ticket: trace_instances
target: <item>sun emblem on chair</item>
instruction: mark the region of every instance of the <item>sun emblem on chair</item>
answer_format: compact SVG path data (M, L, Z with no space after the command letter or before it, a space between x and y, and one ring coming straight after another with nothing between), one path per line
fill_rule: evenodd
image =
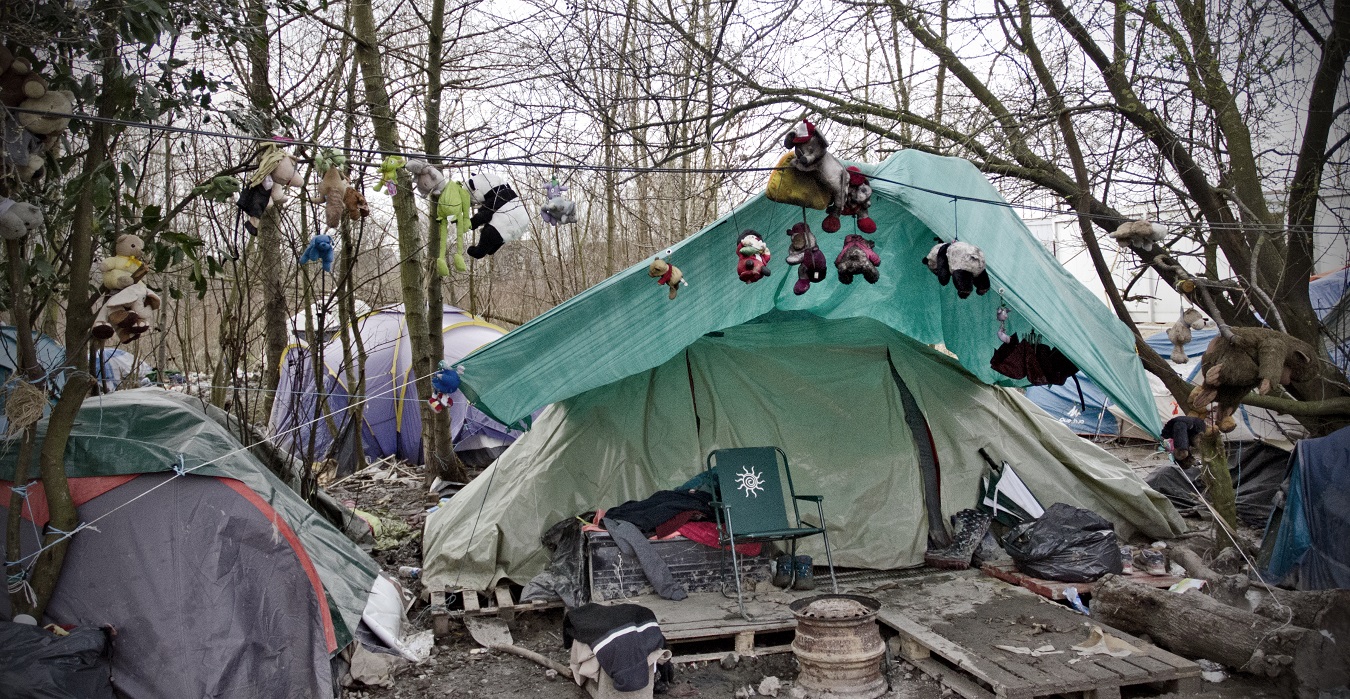
M752 496L757 498L759 492L764 490L763 484L764 480L762 474L758 473L751 466L745 466L737 476L738 489L743 490L746 496Z

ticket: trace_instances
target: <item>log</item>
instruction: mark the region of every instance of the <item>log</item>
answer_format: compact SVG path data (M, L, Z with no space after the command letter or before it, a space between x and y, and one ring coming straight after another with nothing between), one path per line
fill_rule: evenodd
M566 679L573 679L573 673L569 667L535 652L519 646L508 644L491 643L487 645L489 649L516 655L534 662L546 668L552 669Z
M1132 634L1148 634L1158 646L1189 658L1205 658L1250 674L1272 677L1292 673L1302 690L1330 689L1350 682L1350 663L1346 663L1346 652L1318 631L1272 620L1245 610L1223 604L1199 592L1177 594L1144 586L1113 575L1107 575L1098 582L1093 593L1092 616L1106 624Z

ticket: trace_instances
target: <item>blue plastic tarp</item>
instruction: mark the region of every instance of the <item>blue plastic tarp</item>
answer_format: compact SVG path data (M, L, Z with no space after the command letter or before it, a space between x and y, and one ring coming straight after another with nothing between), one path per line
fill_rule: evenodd
M1269 579L1283 581L1293 573L1295 586L1300 590L1350 589L1350 470L1350 426L1325 437L1300 441L1293 457L1289 492L1267 572Z

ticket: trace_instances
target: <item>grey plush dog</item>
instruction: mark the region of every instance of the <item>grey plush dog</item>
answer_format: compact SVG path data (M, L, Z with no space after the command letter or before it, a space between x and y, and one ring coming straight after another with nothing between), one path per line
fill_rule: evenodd
M834 206L843 206L847 201L850 178L845 166L827 150L828 143L811 122L805 120L787 132L784 138L784 147L794 149L795 157L792 161L792 167L799 171L812 175L832 194Z

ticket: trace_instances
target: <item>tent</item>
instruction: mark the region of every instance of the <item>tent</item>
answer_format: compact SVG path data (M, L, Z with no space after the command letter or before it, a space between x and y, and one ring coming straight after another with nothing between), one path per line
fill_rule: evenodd
M411 371L411 351L402 305L381 308L360 317L356 323L367 354L365 366L366 381L362 431L362 442L366 458L375 459L391 456L421 464L422 460L420 401ZM282 360L281 375L270 421L271 430L280 446L299 458L308 451L312 431L317 455L329 454L335 446L326 421L321 419L312 376L312 361L307 347L297 344L288 347ZM469 405L458 393L450 410L456 451L468 466L482 467L491 462L518 434ZM455 307L446 304L442 321L445 359L454 364L479 347L503 335L505 330ZM324 393L330 411L339 411L349 403L350 391L340 338L332 337L322 349L325 373ZM344 411L334 418L340 435L351 426ZM341 450L341 438L335 448Z
M920 564L931 523L976 504L985 467L979 448L1012 465L1042 504L1062 501L1093 509L1115 523L1123 535L1173 536L1185 526L1166 499L1149 489L1121 461L1075 436L1019 394L990 383L1013 384L988 368L997 341L995 313L1001 301L1014 311L1010 331L1024 333L1033 326L1080 366L1101 378L1104 389L1154 432L1160 427L1128 331L1044 251L1014 214L1003 206L966 202L953 211L952 198L905 186L917 182L968 197L1001 201L983 176L969 162L904 150L878 166L863 166L872 179L881 279L877 284L826 282L794 296L795 271L774 256L768 279L743 285L733 270L740 231L753 227L781 251L784 231L803 216L802 210L756 197L662 255L681 268L689 283L673 301L648 275L645 261L619 273L471 355L463 361L465 390L479 408L509 424L548 403L533 425L491 468L428 518L423 542L426 584L485 588L501 578L526 581L547 563L538 536L560 518L676 486L698 472L712 449L773 444L786 450L798 492L823 494L836 565L886 569ZM919 262L937 237L951 241L958 233L982 248L989 263L994 293L960 300ZM928 455L935 456L936 477L930 514L921 472ZM840 252L843 235L818 236L827 258ZM819 231L821 212L806 212L807 221ZM821 556L817 542L802 540L805 552Z
M58 390L64 383L64 372L60 371L65 361L64 348L52 338L34 331L34 346L38 362L50 376ZM5 385L10 379L19 363L19 355L16 327L8 325L0 325L0 386ZM8 389L0 391L0 435L4 435L8 429L8 422L4 415L4 406L8 393Z
M1321 438L1301 440L1297 445L1289 468L1289 489L1282 513L1273 517L1266 533L1267 540L1274 536L1268 559L1267 577L1273 581L1292 584L1299 590L1350 589L1350 478L1345 469L1350 462L1350 426Z
M333 658L352 641L376 578L378 565L284 485L189 397L148 387L89 398L80 411L66 451L67 472L80 521L93 526L72 537L62 575L47 613L57 623L116 627L112 668L119 690L130 697L247 696L333 696ZM46 502L40 484L29 487L21 532L24 557L36 551L38 533L47 520ZM0 516L7 516L17 451L13 444L0 453ZM0 601L0 618L10 618L8 597ZM175 466L192 472L177 477Z
M115 348L103 348L98 351L94 358L94 368L93 373L99 382L104 392L116 391L127 375L134 375L137 379L138 387L148 386L150 382L148 378L153 371L152 367L130 352Z

